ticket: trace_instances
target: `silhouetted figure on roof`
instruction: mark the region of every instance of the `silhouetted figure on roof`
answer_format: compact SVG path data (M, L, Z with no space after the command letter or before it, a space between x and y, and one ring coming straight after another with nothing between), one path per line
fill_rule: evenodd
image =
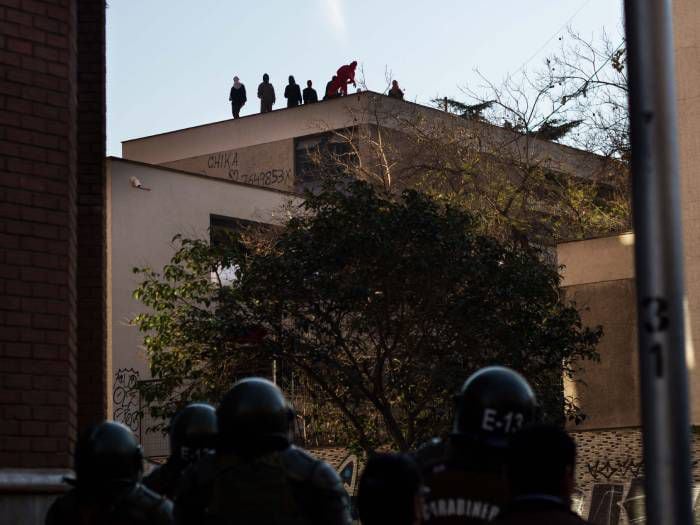
M245 86L239 80L239 76L234 76L233 81L233 85L230 91L229 101L231 102L232 108L232 113L234 120L240 117L239 113L243 105L246 103L247 99Z
M337 81L340 90L345 97L347 94L347 85L351 83L356 87L355 76L357 62L353 60L350 64L341 66L337 72Z
M271 112L274 104L276 100L274 88L269 81L269 76L266 72L263 76L263 81L259 84L258 88L257 95L261 102L261 113Z
M393 80L392 82L392 86L388 93L388 96L394 98L401 100L403 100L404 96L404 92L401 90L397 81L398 80Z
M312 81L308 79L307 83L307 87L303 91L303 100L304 104L314 103L318 102L318 98L316 90L312 88Z
M323 100L334 98L340 96L338 92L340 88L337 81L337 76L334 75L331 80L327 83L325 93Z
M289 77L289 84L285 87L284 96L287 100L287 108L295 107L301 104L302 100L301 90L299 85L297 85L294 78L291 74Z

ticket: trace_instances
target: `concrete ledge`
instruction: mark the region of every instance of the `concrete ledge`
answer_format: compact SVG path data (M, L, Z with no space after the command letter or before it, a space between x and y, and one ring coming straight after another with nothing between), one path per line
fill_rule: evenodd
M0 494L60 494L66 491L68 487L63 480L66 476L71 477L75 476L72 470L64 469L0 469Z

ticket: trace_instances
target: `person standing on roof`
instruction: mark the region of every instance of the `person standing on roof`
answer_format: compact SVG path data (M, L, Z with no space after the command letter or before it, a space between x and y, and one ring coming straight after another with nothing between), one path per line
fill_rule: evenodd
M350 63L350 64L341 66L337 71L337 82L341 91L343 96L347 96L347 85L351 83L356 87L355 75L357 64L356 60Z
M261 113L271 112L274 104L276 100L274 88L269 81L269 76L266 72L263 76L263 81L259 84L258 88L257 95L261 102Z
M284 97L287 98L287 107L290 108L295 107L301 104L302 100L301 92L300 87L295 81L294 77L291 75L287 78L289 78L289 83L286 87L284 93Z
M318 102L318 98L316 90L312 88L312 81L308 79L307 83L307 87L303 91L303 100L304 104L314 103Z
M233 86L231 87L229 99L232 106L232 114L234 119L240 118L239 114L242 107L247 101L245 85L240 82L238 75L233 77Z
M338 94L339 88L337 81L337 76L334 75L331 80L327 83L323 100L332 99L330 98L335 98L340 95Z
M404 92L401 90L397 81L398 80L393 80L392 82L392 86L388 93L388 96L394 98L401 100L403 100L404 96Z

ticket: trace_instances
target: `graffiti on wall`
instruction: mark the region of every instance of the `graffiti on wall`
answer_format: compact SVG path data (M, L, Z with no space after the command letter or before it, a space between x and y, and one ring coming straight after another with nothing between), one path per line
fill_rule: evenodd
M572 499L573 510L595 525L625 525L646 522L644 491L644 462L637 456L590 461L579 467L583 477L593 481L586 490L578 490ZM695 523L700 523L700 486L695 486L693 492L693 508L696 516ZM698 460L693 460L693 467L698 466Z
M237 170L229 170L228 175L233 181L249 184L264 186L276 186L288 184L292 184L293 178L292 169L286 168L284 169L273 169L264 171L249 173L241 173Z
M228 151L211 154L206 158L207 174L212 174L213 170L222 170L230 180L243 183L264 186L291 186L293 179L292 168L277 168L258 170L248 170L239 166L239 156L237 151Z
M130 427L137 434L140 426L139 399L139 393L137 389L137 385L139 381L139 372L132 368L121 368L116 371L114 381L112 398L114 410L113 415L114 420L122 423Z
M238 166L238 152L232 151L227 152L221 152L209 155L207 159L207 167L210 169L236 169Z
M631 478L639 478L643 473L643 461L637 461L633 458L625 458L621 459L589 462L586 465L586 470L593 480L597 481L603 479L608 480L614 477Z
M342 462L336 469L341 479L348 494L352 496L355 495L357 479L358 465L358 459L353 453L345 458Z

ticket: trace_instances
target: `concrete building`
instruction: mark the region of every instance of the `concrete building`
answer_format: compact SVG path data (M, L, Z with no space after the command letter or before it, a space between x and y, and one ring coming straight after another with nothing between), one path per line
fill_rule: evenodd
M600 364L588 363L579 376L588 386L567 385L567 394L577 397L588 417L582 425L571 427L579 445L578 483L581 490L579 501L582 512L593 523L627 523L627 517L622 509L630 489L639 485L644 474L639 393L636 300L634 282L634 235L627 234L561 244L557 249L559 263L565 265L563 285L568 297L576 301L587 324L602 325L605 333L599 348L601 359ZM694 492L696 515L700 510L698 496L700 481L700 372L697 350L700 346L700 166L700 73L698 58L700 51L700 7L696 2L681 0L673 3L674 26L681 179L681 196L686 294L686 354L690 384Z
M151 421L139 418L140 401L135 383L150 377L142 342L143 336L130 321L145 308L131 296L140 280L132 271L135 267L149 267L158 271L171 260L175 249L172 239L179 234L189 238L209 239L210 227L223 223L252 222L269 224L279 222L284 218L284 207L295 199L291 194L278 190L156 166L110 157L106 164L106 243L108 284L106 297L107 309L107 343L109 370L109 412L113 418L130 426L141 439L146 456L153 457L168 455L167 440L159 433L146 433Z
M318 183L318 169L310 157L320 149L332 156L357 155L370 173L387 173L372 147L381 136L392 165L393 184L410 185L415 174L401 156L414 146L406 131L419 126L436 137L457 136L478 146L475 153L485 156L500 149L510 149L514 158L526 158L557 173L587 177L607 167L605 162L595 155L549 142L533 139L519 141L512 131L475 120L463 119L436 109L397 100L369 91L347 97L169 132L122 142L122 159L110 158L107 163L107 276L109 389L111 393L109 411L113 418L129 425L141 438L147 457L156 460L167 454L167 440L159 433L146 432L153 422L138 415L142 405L135 384L150 377L142 342L143 335L130 322L144 307L131 297L139 278L131 268L147 266L160 270L174 254L171 240L177 233L192 238L208 238L212 221L224 218L270 224L281 220L280 210L291 201L298 201L300 192ZM356 474L358 459L335 449L328 458L337 467L351 463ZM434 154L433 143L423 151L411 150L411 158Z
M129 422L134 401L129 382L147 376L135 329L127 323L138 307L131 299L133 265L162 266L171 252L168 242L176 232L205 236L208 228L217 218L275 222L281 205L313 181L309 171L308 150L318 144L339 155L345 146L336 133L357 130L375 137L379 126L390 136L410 120L421 119L483 139L484 153L511 143L510 131L476 122L456 119L434 109L366 93L313 105L206 125L124 142L122 159L105 160L105 28L103 3L74 0L61 3L38 1L9 3L0 9L2 65L0 87L0 294L0 514L6 522L41 523L50 499L63 490L60 479L72 469L71 455L78 431L90 423L114 416ZM626 518L620 504L642 474L631 235L625 235L559 245L559 261L567 266L564 284L569 295L580 303L585 322L604 326L600 365L590 365L581 375L589 387L568 391L579 398L589 419L573 430L579 443L580 511L594 523L624 523ZM699 459L697 430L700 426L700 379L694 351L700 342L700 184L700 69L697 65L700 48L700 5L690 0L676 0L674 10L684 232L695 459ZM594 158L582 152L534 140L514 152L561 173L588 173L596 171ZM352 463L348 484L352 491L357 473L357 458L335 449L332 462L342 470ZM700 473L694 464L694 481L700 484ZM132 177L151 190L137 189ZM155 454L160 444L145 442Z

